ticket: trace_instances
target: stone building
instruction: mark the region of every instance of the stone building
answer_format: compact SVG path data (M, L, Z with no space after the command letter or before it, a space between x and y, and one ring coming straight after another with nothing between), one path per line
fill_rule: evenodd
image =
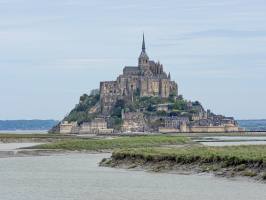
M86 122L82 123L80 129L79 133L83 133L84 134L88 133L99 134L109 133L113 133L113 129L111 129L107 127L107 123L105 119L103 118L96 118L90 122Z
M133 100L134 95L138 95L142 97L147 96L156 96L168 99L169 95L178 95L178 87L176 82L172 81L170 73L167 75L164 71L163 66L160 62L156 62L152 60L150 60L146 52L144 36L143 34L142 49L140 55L138 59L138 66L125 66L123 70L123 74L118 76L115 81L105 81L100 83L100 94L101 108L102 114L107 115L114 105L118 99Z
M182 132L187 132L187 125L189 122L189 118L187 117L165 117L164 120L164 125L163 127L159 127L159 132L164 133Z
M79 128L77 122L72 122L64 121L62 122L61 122L59 126L59 130L60 134L64 134L77 133L79 132Z
M122 111L122 114L123 124L121 128L123 132L144 132L145 130L145 121L144 114L141 112L126 112Z
M167 104L159 104L156 106L156 110L159 111L163 111L167 112L169 109L169 105L174 105L170 103L165 103Z
M185 117L166 117L164 121L165 121L165 127L170 128L180 128L180 125L183 123L187 123L189 122L189 118Z

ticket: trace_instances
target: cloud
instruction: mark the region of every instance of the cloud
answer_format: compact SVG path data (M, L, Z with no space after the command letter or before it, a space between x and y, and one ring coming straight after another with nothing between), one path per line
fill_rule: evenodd
M108 58L68 58L66 59L57 60L58 65L59 64L66 65L86 65L99 63L104 64L102 63L118 62L116 61L123 62L126 60L124 59Z
M167 41L173 41L186 40L210 38L231 38L235 39L252 38L266 38L266 30L257 30L253 31L245 30L226 30L220 29L222 30L216 29L213 30L206 30L202 31L190 32L184 33L177 36L170 36L170 38L162 38L162 40Z
M49 68L68 69L76 69L74 70L83 69L92 69L90 70L99 69L106 69L106 66L113 66L117 64L117 69L122 67L117 63L127 63L128 61L127 59L111 58L66 58L64 59L57 59L50 61L46 63L41 64L41 67L51 69Z
M68 70L79 70L88 69L93 70L106 69L106 66L114 68L121 69L122 65L129 62L130 61L126 59L106 58L58 58L57 59L51 58L31 58L33 59L27 58L22 58L20 59L0 59L0 69L8 69L6 68L12 69L17 69L19 68L37 70L35 69L52 70L59 69L59 70L63 69Z

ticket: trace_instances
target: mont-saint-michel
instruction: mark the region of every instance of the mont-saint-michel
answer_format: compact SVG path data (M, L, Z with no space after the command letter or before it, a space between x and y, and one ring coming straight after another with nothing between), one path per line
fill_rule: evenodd
M242 131L233 117L227 117L215 114L209 110L205 110L199 101L190 101L185 99L178 91L179 85L176 81L172 80L171 73L165 71L162 63L154 61L150 59L146 50L144 34L143 34L141 51L136 66L124 66L122 74L118 76L116 80L100 82L99 89L92 90L89 95L85 94L80 97L80 101L70 113L55 127L50 131L55 132L59 132L63 134L74 133L80 133L84 134L89 133L99 134L149 132L171 133L180 132L235 132Z
M188 0L150 1L108 0L48 0L44 1L28 0L0 0L0 88L1 92L0 105L0 200L186 200L266 200L266 95L265 91L266 79L266 32L265 27L266 11L266 1L260 0Z

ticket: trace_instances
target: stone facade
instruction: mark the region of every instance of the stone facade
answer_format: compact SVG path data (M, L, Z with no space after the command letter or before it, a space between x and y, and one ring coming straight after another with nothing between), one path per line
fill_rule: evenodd
M168 76L164 71L163 66L160 62L155 62L150 60L146 52L144 37L143 35L142 49L141 53L138 59L138 66L128 66L124 67L122 75L118 76L117 80L113 81L106 81L100 83L100 94L101 108L102 114L107 115L112 108L115 104L118 99L122 99L133 100L134 95L137 94L142 97L147 96L156 96L166 98L170 95L178 95L178 88L177 83L171 80L170 72Z
M123 121L122 130L124 132L144 132L145 128L145 121L144 114L140 112L122 112L122 117Z
M241 129L237 126L233 124L222 124L224 125L216 126L191 126L188 128L188 132L198 132L198 133L202 132L206 133L223 132L238 132L243 130Z
M168 117L164 118L164 127L159 127L159 132L164 133L182 132L187 132L187 125L189 122L189 118L185 117Z
M180 129L180 125L183 123L187 123L189 122L189 118L185 117L168 117L164 119L165 123L165 127L168 128L175 128Z
M184 123L182 124L181 124L180 128L166 127L160 127L159 130L160 133L175 133L179 132L184 133L184 132L195 133L220 133L233 132L237 132L242 131L244 130L236 126L232 125L213 126L193 126L189 127Z
M203 111L204 112L193 115L195 114L192 115L192 119L190 122L189 118L183 117L168 117L164 119L165 123L163 127L159 127L159 132L163 133L178 132L199 132L197 133L204 132L208 133L213 132L236 132L243 131L243 129L239 127L236 121L231 117L226 117L222 115L216 115L212 113L211 113L209 109L207 112Z
M105 119L103 118L96 118L90 122L86 122L81 124L79 133L84 134L88 133L97 134L109 133L113 133L113 129L110 129L107 127L107 123Z
M79 132L79 130L77 122L70 122L64 121L62 122L61 122L59 126L59 130L60 134L64 134L77 133Z

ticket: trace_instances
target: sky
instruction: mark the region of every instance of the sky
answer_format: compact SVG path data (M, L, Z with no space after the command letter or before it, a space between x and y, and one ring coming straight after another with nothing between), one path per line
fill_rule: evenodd
M142 33L145 32L146 50L150 59L161 62L167 72L171 71L171 77L179 84L179 93L189 100L199 100L206 109L211 109L214 113L233 116L237 119L257 119L266 118L266 0L260 0L131 0L30 0L0 0L0 119L62 119L78 102L79 96L99 86L99 82L105 80L114 80L120 74L125 65L137 65L137 59L141 50Z

